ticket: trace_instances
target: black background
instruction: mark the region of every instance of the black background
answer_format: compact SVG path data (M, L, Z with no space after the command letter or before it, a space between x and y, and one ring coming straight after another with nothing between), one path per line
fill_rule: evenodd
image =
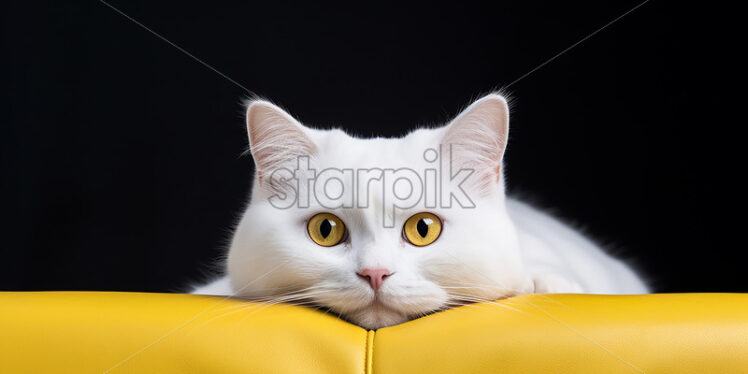
M250 157L241 155L247 146L240 102L249 93L98 1L77 2L4 2L2 6L2 97L0 187L0 290L97 290L170 291L206 277L223 248L248 193L253 164ZM742 258L742 230L728 225L744 218L725 170L740 171L739 160L725 153L730 130L713 116L726 106L728 78L719 20L704 8L691 13L680 5L653 0L509 87L514 100L507 166L511 193L525 196L579 226L611 250L633 260L659 291L748 291ZM224 4L203 2L128 2L112 0L111 4L256 93L276 101L308 125L340 126L360 135L398 136L420 124L443 123L476 96L505 86L637 5L633 2L499 2L414 5L346 5L259 3Z

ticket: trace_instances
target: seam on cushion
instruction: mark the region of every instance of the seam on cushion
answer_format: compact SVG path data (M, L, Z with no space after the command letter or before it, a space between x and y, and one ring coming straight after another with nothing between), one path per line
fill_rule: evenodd
M372 374L373 370L373 351L375 331L373 330L368 330L366 336L365 350L364 361L364 374Z

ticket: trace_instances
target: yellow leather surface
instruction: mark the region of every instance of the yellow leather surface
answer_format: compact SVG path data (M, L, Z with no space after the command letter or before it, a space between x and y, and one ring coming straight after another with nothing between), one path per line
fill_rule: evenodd
M490 304L471 305L438 313L397 326L367 332L327 314L301 307L257 304L222 298L192 295L89 292L0 293L0 373L396 373L748 373L748 294L670 294L631 296L567 295L527 295Z
M367 331L333 317L307 308L280 305L269 306L205 296L170 294L60 292L41 292L37 293L0 293L0 373L173 373L362 373L364 364Z
M733 373L748 373L748 294L668 294L625 296L576 295L548 294L544 295L527 295L492 304L484 304L452 310L377 331L374 342L373 371L383 373L484 373L488 372L505 373L692 373L696 374Z

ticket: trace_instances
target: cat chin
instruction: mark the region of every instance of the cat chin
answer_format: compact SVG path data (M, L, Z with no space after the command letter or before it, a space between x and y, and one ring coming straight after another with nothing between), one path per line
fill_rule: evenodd
M348 320L364 328L373 330L398 324L408 321L410 318L406 315L394 309L387 307L379 302L375 302L368 306L346 315Z

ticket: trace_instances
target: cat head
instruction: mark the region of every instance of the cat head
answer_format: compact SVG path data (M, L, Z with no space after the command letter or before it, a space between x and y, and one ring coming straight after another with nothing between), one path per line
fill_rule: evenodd
M506 99L493 93L476 101L444 127L416 130L401 138L358 139L338 130L318 130L303 126L289 114L267 101L252 101L246 110L250 147L257 168L250 203L235 231L228 257L228 273L236 295L253 299L303 302L329 310L360 326L374 329L399 323L462 303L496 299L526 292L533 284L523 270L515 230L506 212L502 160L508 137L508 109Z

